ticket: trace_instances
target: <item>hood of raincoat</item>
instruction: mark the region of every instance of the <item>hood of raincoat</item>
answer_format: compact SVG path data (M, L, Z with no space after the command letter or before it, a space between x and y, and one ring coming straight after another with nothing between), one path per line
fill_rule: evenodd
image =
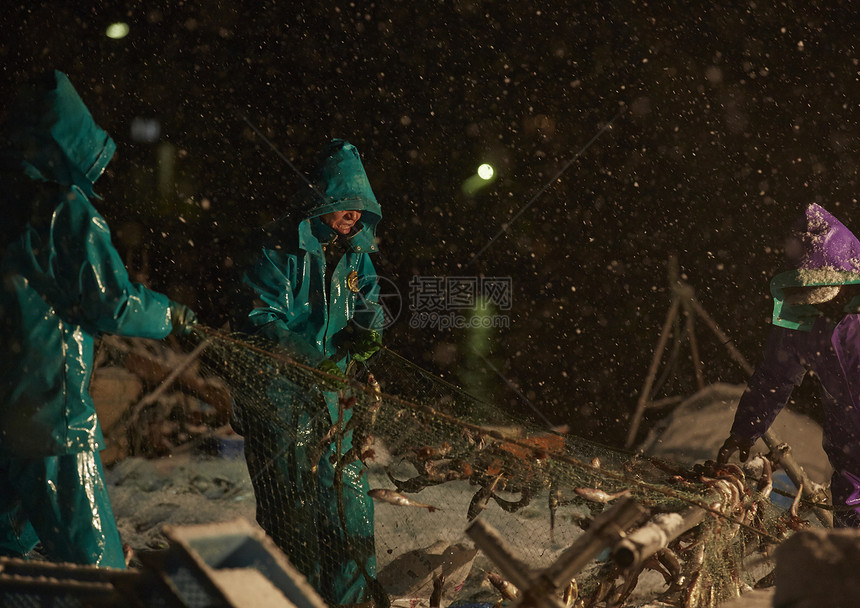
M798 267L794 270L778 274L771 282L771 292L774 298L773 324L791 329L809 330L821 312L814 304L822 303L835 296L838 286L860 284L860 242L852 232L834 216L818 204L813 203L806 208L801 219L796 226L793 236L800 248L793 260ZM786 300L785 289L803 287L809 289L809 296L806 303L789 304ZM860 297L856 297L847 304L844 312L858 312Z
M342 139L334 139L324 149L311 179L312 187L302 191L293 202L297 212L291 214L303 220L313 220L319 216L337 211L357 210L361 211L361 218L351 234L347 238L353 250L362 253L369 253L379 251L376 243L376 228L382 217L381 208L373 192L356 147Z
M820 270L827 269L860 272L860 242L850 230L834 216L818 204L813 203L806 208L799 223L797 233L801 246L801 253L798 268L802 270Z
M80 188L88 197L94 196L93 185L104 170L116 150L115 141L97 125L65 73L55 70L35 79L26 85L10 106L4 131L4 163L17 163L32 178Z

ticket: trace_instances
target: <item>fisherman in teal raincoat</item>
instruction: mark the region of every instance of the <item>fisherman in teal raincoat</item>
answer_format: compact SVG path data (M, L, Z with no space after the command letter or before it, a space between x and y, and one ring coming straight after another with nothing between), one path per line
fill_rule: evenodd
M97 125L65 74L56 70L30 82L10 106L0 142L0 177L3 187L0 197L4 217L0 234L0 460L0 555L24 557L41 541L46 554L54 560L124 569L125 560L104 480L99 452L105 445L89 389L93 365L93 337L105 333L161 339L173 331L185 332L196 319L188 308L132 282L112 242L106 222L89 201L94 197L93 186L116 150L113 140Z
M342 378L350 361L364 361L380 349L383 315L378 303L378 285L370 255L378 250L374 233L382 213L355 147L344 140L333 140L326 148L309 187L294 197L294 210L265 229L262 245L255 248L256 259L245 272L244 282L254 299L254 306L245 322L245 331L266 338L302 363ZM338 416L338 394L318 385L301 389L284 376L268 386L268 404L248 404L239 411L247 461L255 490L258 521L329 604L388 603L375 579L376 562L373 533L373 507L360 460L346 466L342 474L342 496L338 496L332 444L322 453L318 447ZM342 453L351 447L349 434L341 445Z

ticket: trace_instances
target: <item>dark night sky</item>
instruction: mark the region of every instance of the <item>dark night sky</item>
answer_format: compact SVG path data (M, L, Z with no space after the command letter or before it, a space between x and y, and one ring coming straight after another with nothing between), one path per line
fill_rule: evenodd
M611 440L624 433L669 304L665 262L674 253L703 305L751 361L757 360L769 317L768 278L781 267L780 249L786 226L807 203L820 202L851 228L860 229L856 203L858 64L855 12L847 1L812 10L805 2L748 3L692 9L685 3L640 2L518 3L469 1L356 3L262 2L254 10L237 1L205 2L126 2L123 10L80 8L78 2L6 3L0 11L0 85L6 97L27 74L53 66L68 73L98 121L116 138L120 151L99 189L106 199L100 204L132 272L156 288L196 307L205 322L219 326L225 315L221 284L247 228L279 215L300 180L242 121L247 116L301 169L310 170L316 151L328 137L345 137L357 146L384 211L380 272L407 295L412 276L511 276L511 327L489 336L493 365L550 419ZM408 309L387 333L387 344L418 363L460 381L467 361L463 332L408 328ZM709 381L744 382L744 375L700 324L699 335ZM472 265L465 265L622 107L627 110ZM498 168L499 178L473 197L464 195L460 185L487 159ZM162 128L159 143L138 144L129 137L130 122L137 116L158 118ZM529 410L486 366L478 371L494 382L489 394L504 407ZM175 164L173 185L159 192L156 166L166 149ZM668 382L664 394L691 390L689 362L682 360L679 380ZM128 38L109 40L104 27L120 18L132 25Z

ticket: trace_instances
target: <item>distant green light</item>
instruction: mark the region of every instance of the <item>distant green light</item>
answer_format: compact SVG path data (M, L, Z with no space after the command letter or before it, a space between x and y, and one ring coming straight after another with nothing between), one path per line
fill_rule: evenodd
M473 196L486 187L497 178L494 168L488 163L484 163L479 166L476 172L466 179L462 186L463 192L468 196Z
M114 39L121 39L128 35L129 31L129 25L123 22L118 22L111 24L107 27L106 32L107 37Z
M482 179L488 181L494 176L494 170L492 166L486 163L479 166L477 172L478 176Z

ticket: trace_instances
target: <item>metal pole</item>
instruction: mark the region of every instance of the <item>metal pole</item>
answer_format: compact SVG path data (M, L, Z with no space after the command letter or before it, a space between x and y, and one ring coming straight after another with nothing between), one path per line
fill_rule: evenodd
M634 564L639 564L659 550L665 547L680 535L698 525L704 518L706 511L699 507L689 507L680 512L674 513L662 513L657 515L647 524L621 540L616 547L612 556L614 560L620 567L627 568Z
M695 311L704 321L726 348L731 356L748 374L752 374L754 369L747 361L736 347L732 344L732 340L719 327L705 310L695 297L691 297L690 303Z
M629 534L618 543L613 552L612 558L620 566L626 568L636 564L641 564L649 557L661 549L667 547L673 540L702 522L707 513L706 509L696 506L690 506L680 512L660 513L656 515L645 525ZM710 505L723 503L731 492L721 492L718 486L723 485L724 489L728 487L728 482L719 479L714 489L705 496L705 502ZM741 494L736 492L739 499Z
M646 515L647 511L632 498L628 496L621 499L610 509L595 518L589 528L544 571L539 575L554 589L568 584L576 574L607 547L621 539L625 531Z
M467 535L471 537L474 542L501 571L504 576L521 591L529 588L532 583L532 575L530 567L516 557L514 551L493 527L485 522L481 517L472 522L466 530Z
M678 297L674 296L670 309L665 320L657 346L642 390L638 401L637 406L632 418L625 444L625 448L630 448L635 440L636 435L645 409L650 396L651 388L655 379L656 373L670 334L672 325L678 313L680 302Z
M794 459L790 452L790 446L786 443L780 441L770 430L761 437L788 476L797 487L802 487L803 496L815 502L825 502L826 498L824 488L810 480L800 464ZM814 506L813 511L819 520L827 527L833 527L833 512Z
M630 497L623 497L611 508L595 518L587 530L546 569L535 574L530 568L516 557L514 552L494 528L480 519L475 520L465 531L478 546L499 568L507 579L520 590L522 596L517 608L539 607L546 608L562 608L554 595L559 588L568 584L582 568L595 558L607 547L616 543L630 527L645 516L646 510Z

